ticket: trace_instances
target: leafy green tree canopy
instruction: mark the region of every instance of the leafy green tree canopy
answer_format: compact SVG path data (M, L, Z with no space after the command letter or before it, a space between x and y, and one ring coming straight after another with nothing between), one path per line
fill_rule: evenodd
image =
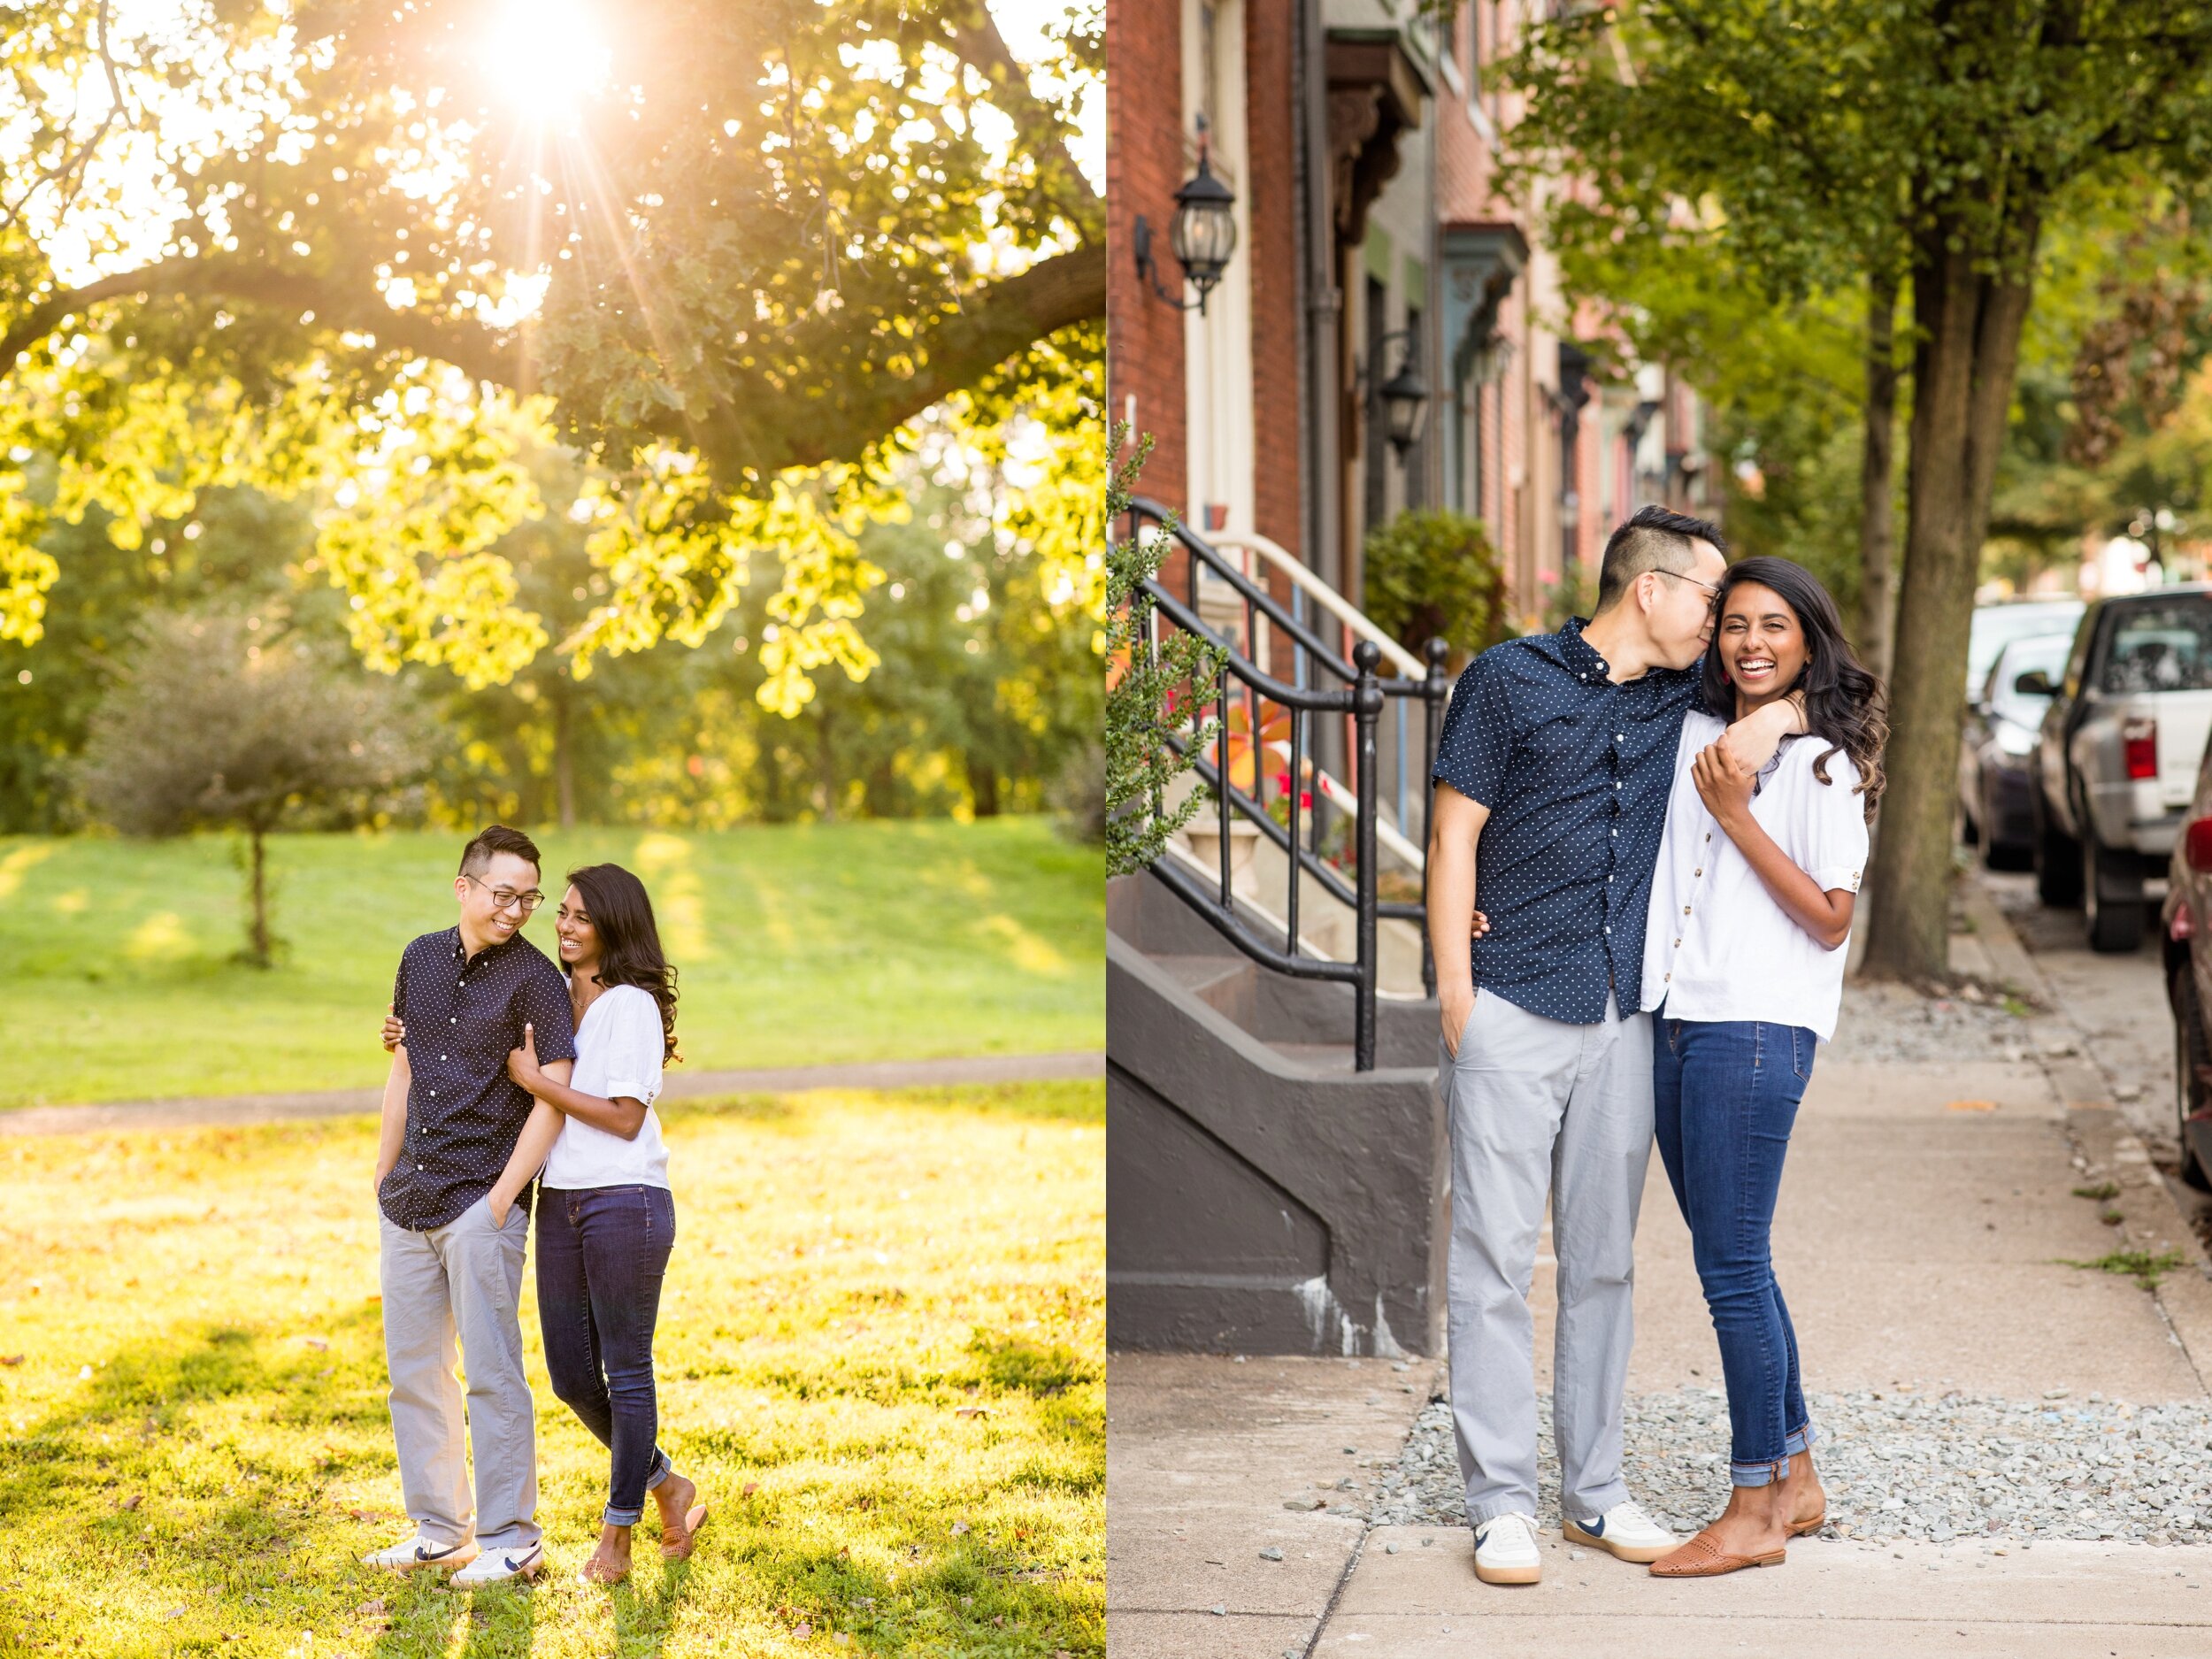
M703 636L726 611L756 549L781 565L782 695L803 702L810 666L868 664L853 622L872 575L852 540L859 522L902 510L888 469L915 416L940 403L981 424L1090 372L1103 303L1102 206L1071 154L1077 110L1100 62L1095 19L1071 12L1052 35L1053 62L1018 64L982 0L189 0L163 15L96 0L45 0L16 9L0 53L0 125L19 165L0 189L0 636L33 640L58 569L41 532L96 510L127 548L225 483L315 500L322 570L350 596L356 644L371 663L439 662L476 685L503 680L551 642L589 655ZM590 460L596 480L574 507L611 592L582 630L553 642L492 543L546 508L517 457L528 436L550 430Z

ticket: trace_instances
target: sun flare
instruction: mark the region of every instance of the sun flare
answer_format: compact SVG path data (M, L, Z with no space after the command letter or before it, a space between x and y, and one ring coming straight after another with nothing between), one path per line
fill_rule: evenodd
M502 98L538 119L558 123L572 123L607 83L612 55L595 9L580 0L505 0L496 9L482 50L483 67Z

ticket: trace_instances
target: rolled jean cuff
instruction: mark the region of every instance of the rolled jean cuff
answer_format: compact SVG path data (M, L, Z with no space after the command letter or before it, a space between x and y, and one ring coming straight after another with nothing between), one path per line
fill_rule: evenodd
M657 1451L655 1466L645 1482L647 1491L652 1491L667 1479L673 1472L672 1465L663 1453Z
M1740 1487L1759 1487L1777 1483L1787 1478L1789 1459L1786 1456L1770 1463L1742 1463L1731 1461L1731 1485Z
M1786 1454L1793 1456L1809 1451L1819 1437L1812 1425L1809 1422L1799 1428L1793 1431L1786 1437L1785 1448Z
M617 1526L630 1527L636 1525L641 1518L642 1506L622 1510L610 1504L603 1512L603 1520L605 1525Z

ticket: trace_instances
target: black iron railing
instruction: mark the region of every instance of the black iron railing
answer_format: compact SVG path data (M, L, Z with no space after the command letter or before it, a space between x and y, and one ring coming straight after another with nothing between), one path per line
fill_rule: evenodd
M1157 503L1140 498L1129 509L1127 534L1170 534L1186 555L1181 594L1170 591L1172 576L1146 584L1156 623L1194 633L1221 649L1221 666L1214 686L1192 686L1179 710L1188 726L1167 739L1180 753L1212 722L1212 735L1194 757L1194 770L1215 799L1219 869L1203 879L1170 856L1156 861L1151 872L1249 957L1275 971L1301 978L1350 983L1355 992L1354 1059L1359 1071L1375 1066L1379 920L1410 920L1421 930L1423 988L1432 996L1436 984L1425 926L1425 868L1419 899L1383 900L1379 892L1378 823L1383 788L1377 755L1377 726L1394 699L1422 702L1421 793L1425 799L1450 683L1445 672L1446 642L1429 641L1425 679L1388 678L1378 673L1383 653L1371 640L1358 641L1348 663L1322 636ZM1288 876L1279 932L1237 899L1233 871L1232 818L1249 823L1286 857ZM1351 960L1325 958L1302 950L1301 877L1310 878L1354 914L1356 948ZM1208 579L1225 584L1242 616L1240 637L1210 626L1201 616L1201 582ZM1340 741L1350 774L1345 782L1357 804L1348 814L1329 790L1317 753ZM1286 752L1273 802L1268 799L1269 763L1278 748ZM1411 757L1399 756L1401 778Z

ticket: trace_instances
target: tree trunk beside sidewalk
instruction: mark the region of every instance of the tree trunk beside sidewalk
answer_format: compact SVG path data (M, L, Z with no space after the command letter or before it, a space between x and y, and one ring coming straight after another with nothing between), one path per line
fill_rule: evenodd
M1893 270L1877 270L1870 279L1865 349L1865 387L1861 482L1860 543L1861 564L1859 646L1861 658L1878 677L1888 680L1892 660L1894 530L1893 496L1894 424L1898 375L1894 361L1894 319L1899 283Z
M1865 971L1916 981L1945 979L1955 770L1973 596L1999 454L2004 442L2020 338L2032 298L2032 264L2040 223L2027 218L2006 241L2014 256L1994 271L1979 268L1950 217L1939 211L1916 236L1912 275L1916 342L1909 462L1907 537L1898 609L1884 820L1869 879L1873 902Z

